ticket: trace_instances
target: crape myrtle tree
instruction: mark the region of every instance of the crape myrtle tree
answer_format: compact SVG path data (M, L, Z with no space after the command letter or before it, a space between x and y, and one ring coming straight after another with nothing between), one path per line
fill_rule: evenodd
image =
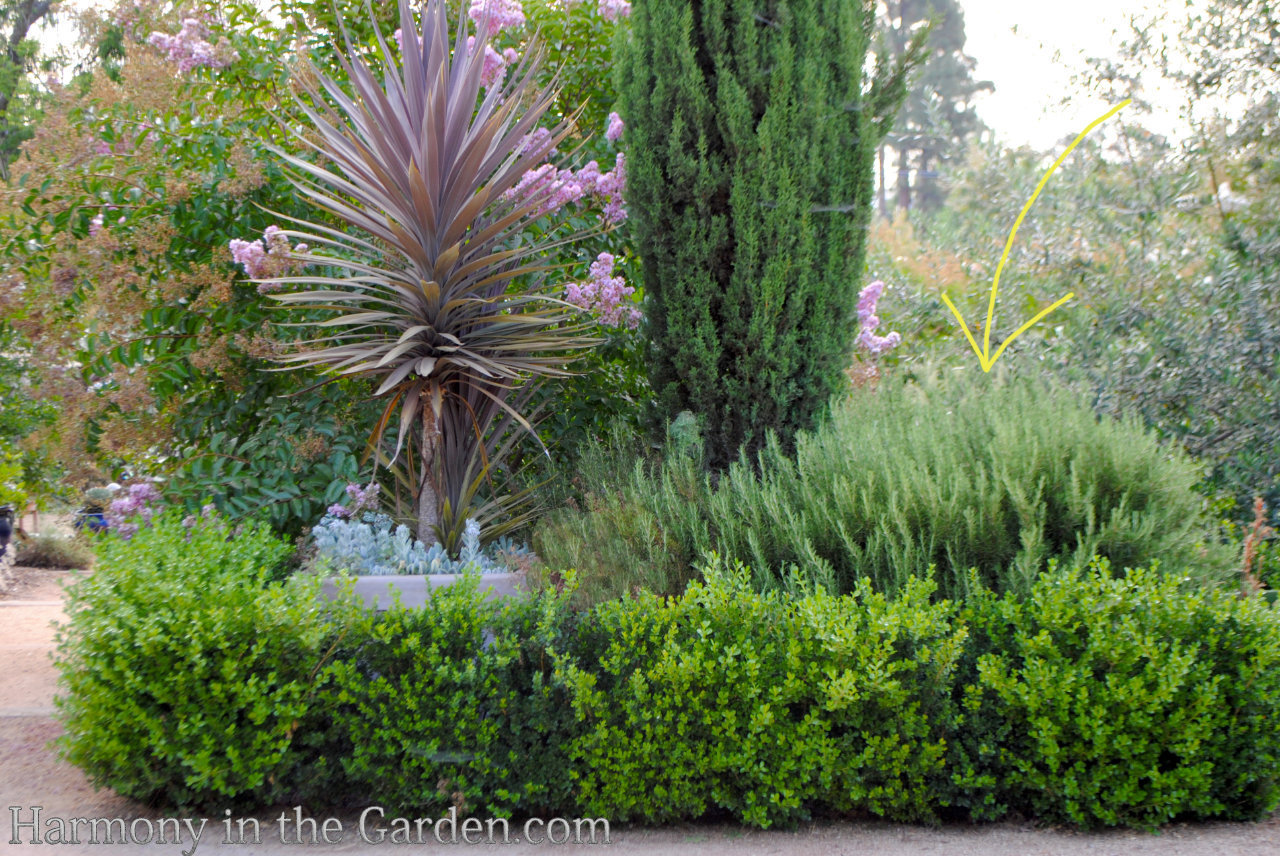
M326 272L317 262L305 266L292 256L300 240L283 235L293 218L317 216L271 146L311 161L321 156L277 121L282 115L299 127L292 95L305 93L309 62L346 88L340 18L361 57L380 52L362 0L323 4L327 19L317 18L307 3L288 0L270 17L249 2L120 0L109 8L68 10L80 33L70 51L87 59L74 75L42 82L41 110L0 194L0 388L31 404L31 411L0 408L0 468L21 469L23 483L57 473L74 489L135 477L160 478L165 498L197 513L206 501L230 516L263 515L280 531L295 535L314 523L354 480L363 483L375 468L368 438L387 402L371 398L381 382L358 375L312 390L324 371L267 371L307 333L284 322L324 318L327 310L285 311L274 298L286 275ZM523 187L551 187L546 211L521 234L538 241L556 231L593 231L590 242L548 249L544 262L565 266L547 280L600 335L622 343L628 371L637 303L623 282L629 259L617 134L607 134L614 99L608 86L585 94L593 102L560 148L576 171L539 162ZM593 3L562 9L530 2L524 24L509 26L483 43L485 85L514 76L528 41L540 32L551 56L536 73L540 82L594 81L592 66L626 16ZM608 375L593 386L587 369L613 363L605 357L576 366L575 390L543 386L543 410L560 418L535 424L552 452L566 431L595 427L579 411L627 405ZM468 0L451 4L451 18L475 26L489 4L518 20L519 4ZM564 121L568 100L556 98L544 116L539 140ZM393 506L395 475L380 467L388 510L408 521L409 505ZM398 9L382 23L388 37L400 23ZM321 212L323 226L346 228L339 217ZM493 492L486 482L474 506L483 508ZM385 430L393 445L398 424Z
M858 329L856 310L872 196L872 169L875 152L905 94L908 70L919 61L922 37L896 60L877 62L870 74L865 69L875 25L874 4L841 0L643 0L634 4L630 34L619 38L619 92L628 127L628 200L633 236L643 265L651 382L664 416L688 410L704 418L710 465L722 468L742 450L751 455L773 431L787 444L796 431L814 426L841 383Z

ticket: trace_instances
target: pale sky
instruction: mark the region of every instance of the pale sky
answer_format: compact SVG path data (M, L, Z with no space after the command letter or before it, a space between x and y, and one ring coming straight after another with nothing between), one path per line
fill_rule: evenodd
M1072 93L1071 76L1086 69L1086 56L1113 56L1120 38L1114 31L1128 32L1127 17L1149 8L1168 9L1171 26L1182 19L1184 0L1070 0L1062 3L1039 0L959 0L965 14L966 52L977 60L976 78L993 80L996 90L977 99L977 112L1003 142L1013 146L1029 144L1038 149L1052 149L1065 136L1073 137L1112 106L1100 98L1076 97L1066 108L1059 104L1065 94ZM1179 104L1176 92L1144 91L1144 96L1158 106L1156 114L1141 119L1144 125L1157 132L1176 137ZM1150 86L1156 82L1154 72L1144 83Z

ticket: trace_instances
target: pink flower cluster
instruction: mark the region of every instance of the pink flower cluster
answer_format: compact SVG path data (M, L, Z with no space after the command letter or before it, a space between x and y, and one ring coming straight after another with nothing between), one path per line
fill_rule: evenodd
M625 129L625 125L618 112L611 112L607 119L607 126L605 134L606 139L611 142L617 142L622 136Z
M166 52L170 60L176 63L180 72L187 73L201 66L216 68L225 67L238 56L232 51L220 50L207 41L208 30L201 21L195 18L185 18L179 33L173 36L162 33L152 33L148 40L150 44Z
M394 32L393 36L402 53L404 52L404 45L402 33L402 28L397 28ZM417 42L420 49L423 44L423 39L421 35L417 35Z
M503 30L517 28L523 25L526 19L520 0L471 0L468 15L482 29L481 34L486 37L494 35Z
M152 504L159 504L162 495L152 482L139 482L132 485L126 490L125 495L112 501L106 514L107 523L121 538L128 540L137 532L141 525L149 525L158 510Z
M351 505L344 505L336 503L328 507L326 511L329 516L341 519L353 518L363 510L376 511L378 507L378 497L381 487L376 483L372 482L367 486L363 487L354 483L349 483L346 488L346 492Z
M503 199L542 202L536 211L539 216L555 212L567 204L580 200L587 193L584 184L572 170L558 170L551 164L545 164L524 173L517 185L503 194Z
M590 161L576 172L568 169L557 170L552 164L546 164L526 172L515 187L505 192L502 197L507 200L542 201L537 211L539 216L553 213L568 204L590 197L602 204L602 219L609 225L616 225L626 220L627 214L623 197L626 181L625 154L617 153L614 170L602 174L596 161Z
M635 289L627 285L623 277L614 275L614 256L604 251L590 267L590 280L582 283L570 283L565 290L565 301L598 314L600 322L608 326L616 327L624 323L631 329L636 329L643 315L636 306L624 299L633 294Z
M487 42L484 46L484 55L480 79L482 87L489 88L500 85L505 76L507 66L516 62L519 57L517 51L512 48L506 48L501 54ZM476 36L468 36L467 47L468 53L476 50Z
M616 155L614 169L610 172L601 174L595 183L594 192L604 203L602 217L607 224L618 225L627 219L624 197L626 182L625 154L620 152Z
M607 21L615 21L621 17L629 17L631 13L631 3L627 0L598 0L598 12Z
M550 130L543 128L538 128L521 139L517 152L522 155L532 151L542 150L550 144L552 136ZM555 149L547 149L546 154L550 157L556 153Z
M295 256L308 252L308 245L301 243L291 248L287 236L274 224L265 230L263 239L251 241L233 239L229 245L234 262L242 265L248 278L264 281L258 285L258 292L264 294L279 290L283 284L270 278L287 274L302 263Z
M857 309L861 327L857 340L858 344L865 348L873 355L881 355L899 344L901 340L900 334L894 331L883 337L874 333L881 321L875 314L876 304L884 292L885 284L877 279L860 291Z

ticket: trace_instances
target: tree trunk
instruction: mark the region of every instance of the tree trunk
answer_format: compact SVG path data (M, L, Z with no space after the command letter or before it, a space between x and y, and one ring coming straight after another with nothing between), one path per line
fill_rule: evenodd
M910 150L903 146L898 148L898 172L897 195L897 209L904 212L910 210L912 201L912 190L910 182L910 173L909 162Z
M878 202L880 217L887 219L888 217L887 198L886 193L885 152L885 146L882 144L878 149L879 177Z
M931 168L932 152L927 148L921 150L915 190L915 203L917 208L922 211L929 211L936 210L936 206L932 204L936 194L936 175Z
M425 544L430 545L438 540L434 529L440 522L440 503L439 490L434 477L435 469L435 457L438 450L440 437L438 420L428 399L423 403L422 432L420 456L421 476L419 485L417 538Z

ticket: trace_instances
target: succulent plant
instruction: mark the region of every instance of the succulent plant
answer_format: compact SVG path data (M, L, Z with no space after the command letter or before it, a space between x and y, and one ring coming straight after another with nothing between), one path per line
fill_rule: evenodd
M497 542L487 551L481 547L479 525L474 519L466 522L459 558L453 559L439 542L428 546L413 537L405 524L395 525L386 514L366 512L356 521L327 515L312 531L316 554L312 564L339 571L346 571L359 576L380 575L455 574L471 571L483 573L506 572L509 568L497 560L496 556L524 558L532 555L527 547L518 547L507 539Z

